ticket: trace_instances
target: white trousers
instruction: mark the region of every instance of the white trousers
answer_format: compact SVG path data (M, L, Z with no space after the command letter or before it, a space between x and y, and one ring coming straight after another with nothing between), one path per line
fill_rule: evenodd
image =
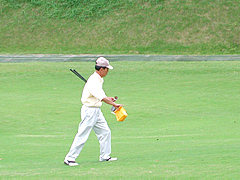
M69 153L66 155L65 160L71 161L75 161L75 160L79 155L83 147L89 136L92 129L94 130L100 144L100 159L106 159L110 158L111 150L111 131L102 113L100 108L96 108L88 107L83 105L81 109L81 117L82 121L79 124L78 132L75 137L70 149Z

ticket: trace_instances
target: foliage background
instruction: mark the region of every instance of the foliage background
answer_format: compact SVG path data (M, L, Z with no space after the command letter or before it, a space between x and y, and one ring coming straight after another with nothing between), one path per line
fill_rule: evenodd
M184 55L189 54L193 55L212 54L240 54L239 41L240 37L239 14L240 2L237 0L204 0L200 1L196 0L120 0L54 0L50 1L44 0L0 0L0 24L1 28L0 37L1 41L0 48L0 54L26 54L31 53L54 54L163 54Z

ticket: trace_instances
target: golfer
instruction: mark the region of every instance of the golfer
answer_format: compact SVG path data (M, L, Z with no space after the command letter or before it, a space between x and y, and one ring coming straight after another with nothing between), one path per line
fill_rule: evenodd
M83 147L89 136L92 129L94 130L100 144L100 152L99 161L116 161L118 158L110 158L111 150L111 131L102 113L100 108L103 101L108 104L113 105L116 109L123 105L114 103L115 99L112 97L107 97L102 87L104 81L103 79L108 73L109 69L114 69L109 63L107 59L103 57L99 57L96 61L95 67L96 71L90 76L85 85L83 90L81 99L82 103L81 114L81 121L79 125L78 132L75 137L70 149L64 160L64 164L71 166L75 166L79 165L75 161L79 155Z

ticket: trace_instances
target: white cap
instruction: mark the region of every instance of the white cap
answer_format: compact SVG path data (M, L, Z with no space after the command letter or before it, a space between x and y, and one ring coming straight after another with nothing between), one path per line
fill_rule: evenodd
M113 69L113 68L109 63L109 62L106 58L102 57L100 57L96 60L96 64L97 66L106 67L109 69Z

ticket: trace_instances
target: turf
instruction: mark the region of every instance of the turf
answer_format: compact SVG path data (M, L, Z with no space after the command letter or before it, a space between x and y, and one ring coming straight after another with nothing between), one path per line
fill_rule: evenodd
M1 85L0 91L1 95L0 160L0 178L78 178L121 179L158 178L239 178L240 164L240 136L239 106L240 96L239 92L240 86L240 62L235 61L173 62L159 62L153 61L131 62L111 62L115 69L111 71L105 79L104 88L109 96L119 95L118 102L124 104L129 116L124 122L117 122L115 118L110 112L110 105L103 104L102 110L112 131L112 155L120 159L116 162L98 162L99 146L96 136L92 132L77 161L80 165L76 167L69 167L63 164L63 160L70 147L80 121L79 115L81 106L80 99L81 93L84 83L68 70L72 68L78 70L84 77L88 77L94 70L92 62L64 62L60 63L46 62L12 63L1 63L0 81Z
M205 1L194 0L99 0L0 0L0 37L1 41L0 46L0 54L114 54L126 54L191 55L209 55L240 54L240 16L240 4L239 0L203 0Z

